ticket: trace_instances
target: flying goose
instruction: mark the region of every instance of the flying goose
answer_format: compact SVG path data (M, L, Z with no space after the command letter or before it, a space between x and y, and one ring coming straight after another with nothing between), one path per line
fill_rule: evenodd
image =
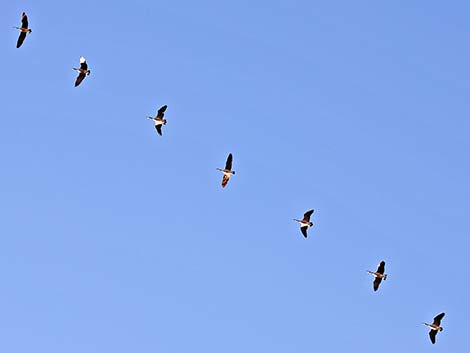
M443 331L443 328L440 326L442 318L445 316L445 313L441 313L435 317L432 324L429 324L424 322L422 323L430 328L429 336L432 343L433 344L435 344L436 336L438 331Z
M79 86L81 82L85 79L86 76L90 75L91 72L92 71L88 70L88 66L86 60L82 55L80 58L80 68L73 68L73 70L77 71L79 74L76 79L75 83L75 87Z
M155 125L155 128L157 132L161 137L162 134L162 125L166 125L167 121L163 118L164 116L164 114L167 108L167 105L165 105L158 109L156 117L146 117L149 119L153 120Z
M235 174L235 171L231 170L232 168L232 154L230 153L227 158L226 162L225 167L224 169L216 168L218 170L222 172L223 174L222 184L222 188L225 188L231 176Z
M28 20L27 15L24 11L22 14L22 23L21 27L13 27L20 31L20 34L17 41L17 48L20 48L24 41L27 33L31 33L33 31L32 30L28 28Z
M308 228L313 226L313 224L310 220L311 215L312 215L314 211L313 209L308 211L304 214L304 216L302 220L294 219L293 220L299 223L300 223L300 229L304 237L307 238L307 230Z
M377 271L373 272L368 270L367 272L371 274L375 277L373 284L374 291L377 291L382 280L382 279L385 280L387 279L387 274L384 274L385 270L385 261L381 261L378 266Z

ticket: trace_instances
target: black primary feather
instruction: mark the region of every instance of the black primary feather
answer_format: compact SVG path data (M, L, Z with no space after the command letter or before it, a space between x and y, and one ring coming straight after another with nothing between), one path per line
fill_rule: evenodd
M437 332L436 330L430 330L429 335L430 339L433 345L434 343L435 345L436 340L436 336Z
M375 291L377 291L379 287L381 282L382 282L382 279L378 277L376 277L373 283L374 292Z
M22 17L22 28L28 29L28 18L26 14L26 13L23 12Z
M310 221L310 218L314 211L313 209L308 211L304 214L304 216L303 220L306 221Z
M445 313L442 313L438 315L434 318L433 324L439 326L440 326L442 318L445 316Z
M227 158L226 162L225 169L230 171L232 167L232 160L233 158L231 153L230 153Z
M82 81L83 81L86 76L86 74L82 73L80 73L76 79L75 83L75 87L79 86Z
M165 105L161 107L157 112L157 118L163 118L164 116L164 112L166 111L167 107L167 105Z
M26 37L26 32L20 32L17 42L17 44L16 48L20 48L24 41Z
M383 261L381 261L378 267L377 272L377 273L384 274L385 270L385 262Z

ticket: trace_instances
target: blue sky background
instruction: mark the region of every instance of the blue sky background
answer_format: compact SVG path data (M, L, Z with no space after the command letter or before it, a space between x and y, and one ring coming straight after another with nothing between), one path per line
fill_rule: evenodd
M0 204L0 333L1 351L11 353L196 352L213 353L467 352L470 315L466 266L470 248L469 123L469 1L235 1L84 1L5 1L0 4L0 51L1 55ZM431 345L422 321L429 321L442 310L447 313L435 346ZM386 260L389 278L375 294L367 269L375 269L380 260ZM221 174L214 169L223 166L228 153L233 152L236 173L225 190L220 187ZM162 138L146 118L164 104L169 104ZM308 239L304 239L293 220L312 207L315 211ZM27 11L32 32L19 50L15 48L22 11ZM77 88L73 87L80 55L86 56L92 74Z

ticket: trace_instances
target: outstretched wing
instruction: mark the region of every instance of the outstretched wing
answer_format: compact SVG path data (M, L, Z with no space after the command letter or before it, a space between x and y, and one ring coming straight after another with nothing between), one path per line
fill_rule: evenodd
M162 135L162 125L155 125L155 128L157 132L161 137Z
M308 226L301 226L300 228L302 235L303 233L304 238L307 238L307 232Z
M385 262L383 261L381 261L378 266L378 268L376 272L382 274L384 274L385 270Z
M28 29L28 18L26 14L26 13L23 12L22 15L22 28Z
M225 187L227 184L230 178L231 177L225 174L223 175L222 184L222 188L226 188Z
M374 292L375 291L377 291L379 287L381 282L382 282L382 279L378 277L376 277L373 283Z
M231 153L230 153L227 158L225 166L226 171L227 170L231 170L232 168L232 160L233 158Z
M26 37L26 32L20 32L17 42L17 44L16 48L20 48L24 41Z
M437 332L437 330L430 330L429 335L430 339L433 345L434 344L435 344Z
M163 118L164 116L164 112L166 111L167 107L167 105L165 105L161 107L157 112L157 118Z
M75 87L79 86L82 81L83 81L86 76L86 74L82 73L80 73L77 77L75 83Z
M313 209L308 211L304 214L304 216L303 220L306 221L310 221L310 218L314 211Z
M440 326L442 318L445 316L445 313L441 313L435 317L433 323L435 325Z

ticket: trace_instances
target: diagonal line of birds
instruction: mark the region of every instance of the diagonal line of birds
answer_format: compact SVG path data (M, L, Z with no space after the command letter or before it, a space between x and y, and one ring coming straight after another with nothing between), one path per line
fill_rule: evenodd
M436 343L436 336L438 332L443 331L443 327L441 325L441 321L445 315L444 311L433 318L433 323L429 323L423 322L422 324L430 328L429 335L432 345ZM23 44L28 34L32 34L32 29L30 29L27 15L24 11L21 16L21 27L13 27L20 32L17 42L16 48L20 48ZM228 154L224 168L215 168L223 174L221 185L223 189L226 187L231 177L236 174L232 168L233 158L232 152ZM378 266L376 271L366 271L374 277L373 286L373 291L377 292L382 282L388 279L385 273L385 261L381 261ZM158 135L162 136L162 127L168 123L164 117L168 106L164 105L158 109L155 117L146 117L154 122L154 126ZM80 68L73 68L73 70L78 72L74 85L77 88L91 72L88 67L85 57L81 56L79 59ZM293 220L300 224L300 231L304 238L308 237L307 230L313 226L313 222L309 221L315 210L312 209L305 212L301 220L293 218Z

